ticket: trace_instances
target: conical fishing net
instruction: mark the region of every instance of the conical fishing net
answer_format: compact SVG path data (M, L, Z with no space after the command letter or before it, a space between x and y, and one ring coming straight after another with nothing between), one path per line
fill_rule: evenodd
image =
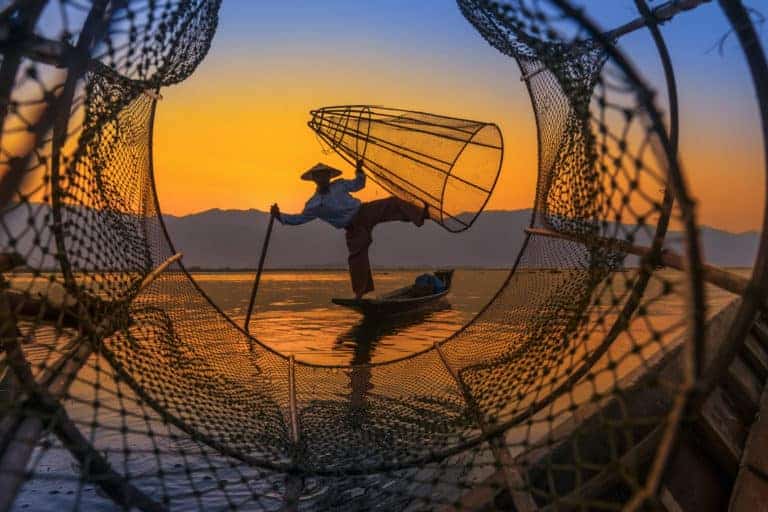
M2 258L3 411L0 420L0 508L49 506L58 509L342 510L529 509L550 506L615 509L636 499L655 500L655 485L693 382L692 342L701 336L702 318L688 309L701 298L700 283L689 273L658 269L657 258L670 218L678 218L688 241L695 236L689 201L651 94L615 48L602 45L598 32L565 2L460 0L459 7L480 34L519 62L531 96L539 134L539 175L532 228L502 287L473 321L429 350L382 364L335 367L308 364L280 354L246 333L213 303L186 270L164 228L153 181L152 130L158 90L186 79L205 55L216 27L219 2L211 0L91 1L12 2L0 12L0 19L15 35L4 45L0 74L2 153L0 246ZM369 107L342 107L316 111L311 126L349 158L362 156L376 180L393 192L428 202L448 229L459 231L471 224L493 189L501 157L501 135L493 125ZM457 172L462 147L486 154ZM650 247L646 257L627 256L626 242ZM427 142L461 132L458 142ZM698 268L694 252L687 265Z
M428 205L431 217L451 232L467 230L481 213L492 193L501 169L503 153L503 138L496 124L454 118L427 113L372 106L336 106L312 111L309 126L332 148L351 163L362 161L370 176L391 193L412 203Z

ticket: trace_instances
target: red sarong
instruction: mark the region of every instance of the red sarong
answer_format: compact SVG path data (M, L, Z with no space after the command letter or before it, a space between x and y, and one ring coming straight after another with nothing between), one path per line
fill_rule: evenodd
M417 226L422 226L427 216L426 208L415 205L396 197L390 197L383 199L363 203L354 218L346 228L346 241L349 252L348 260L352 287L357 297L374 290L374 286L370 266L368 251L372 238L371 234L374 227L382 222L398 221L411 222Z

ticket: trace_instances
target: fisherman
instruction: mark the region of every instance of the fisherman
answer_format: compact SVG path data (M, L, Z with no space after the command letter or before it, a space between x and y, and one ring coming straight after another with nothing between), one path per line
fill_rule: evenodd
M316 192L307 202L301 214L282 214L277 204L272 205L271 214L283 225L301 225L318 217L339 229L344 228L346 232L346 242L349 253L348 261L353 292L358 299L374 289L368 253L368 249L372 242L372 229L382 222L399 221L411 222L420 227L429 216L426 202L422 208L394 196L364 203L350 194L365 188L366 178L361 160L357 162L355 179L349 180L342 179L330 181L343 173L338 169L319 163L304 173L300 179L316 182Z

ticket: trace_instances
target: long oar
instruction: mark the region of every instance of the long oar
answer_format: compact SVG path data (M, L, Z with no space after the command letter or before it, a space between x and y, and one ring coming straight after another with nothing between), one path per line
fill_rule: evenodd
M270 213L270 217L265 238L262 249L255 279L250 298L247 314L245 320L244 327L245 331L249 333L249 325L261 276L270 239L274 221L274 215Z

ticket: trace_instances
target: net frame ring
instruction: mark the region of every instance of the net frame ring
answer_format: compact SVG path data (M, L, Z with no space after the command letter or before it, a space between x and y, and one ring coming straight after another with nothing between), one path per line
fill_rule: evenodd
M308 122L309 127L316 131L322 127L328 127L329 129L326 136L324 138L331 148L335 150L339 146L347 132L346 128L349 122L350 114L349 108L339 112L328 112L333 116L337 117L339 121L335 121L325 118L326 109L314 109L310 111L312 117Z
M637 105L646 117L651 132L655 133L657 152L655 157L663 168L667 189L671 191L682 231L684 268L681 287L685 288L687 312L683 315L686 328L683 338L682 351L684 362L679 376L681 381L673 394L673 399L665 415L661 436L648 465L649 471L625 502L623 510L633 511L642 509L645 502L659 492L663 474L668 464L685 416L685 409L691 405L691 396L700 386L699 375L704 344L706 337L705 314L706 309L704 283L702 276L702 254L695 205L684 175L679 155L672 143L661 113L657 107L654 94L625 52L614 43L583 10L574 6L571 0L548 0L562 17L576 23L585 34L600 44L604 51L608 62L615 66L627 84L638 92L636 96ZM657 234L651 245L652 252L661 250L664 239ZM670 201L670 217L675 214Z
M324 120L324 113L320 110L316 109L312 109L310 112L310 118L307 122L307 126L314 131L317 132L318 127L322 125Z
M334 149L338 146L343 138L346 131L346 124L348 120L349 113L347 112L340 115L339 122L334 124L331 120L327 121L332 124L333 128L329 134L329 141L331 145ZM344 119L345 123L344 127L344 131L342 131L342 125L341 120Z
M344 117L344 121L343 130L340 135L336 143L340 145L349 132L350 122L352 121L353 115L351 108L345 109Z
M361 126L363 122L367 122L367 130L365 131L366 137L361 141L361 137L355 137L355 156L357 161L362 160L364 161L368 145L372 123L372 114L369 106L364 106L359 112L356 121L356 133L362 133ZM360 147L362 143L362 152ZM351 111L350 107L347 111Z
M462 232L470 228L481 214L483 213L494 192L500 176L504 160L504 140L502 131L496 123L480 123L480 124L456 155L443 181L440 196L439 208L440 214L440 219L439 223L448 231L454 233ZM445 202L447 186L450 179L458 180L464 182L466 181L454 176L454 171L461 160L468 146L479 143L474 142L477 136L489 128L493 130L498 137L499 144L498 148L499 156L498 164L492 181L488 190L482 189L486 196L478 208L473 208L474 212L473 216L466 224L459 222L460 226L457 229L446 223L445 208ZM448 215L452 219L456 219L452 215Z

